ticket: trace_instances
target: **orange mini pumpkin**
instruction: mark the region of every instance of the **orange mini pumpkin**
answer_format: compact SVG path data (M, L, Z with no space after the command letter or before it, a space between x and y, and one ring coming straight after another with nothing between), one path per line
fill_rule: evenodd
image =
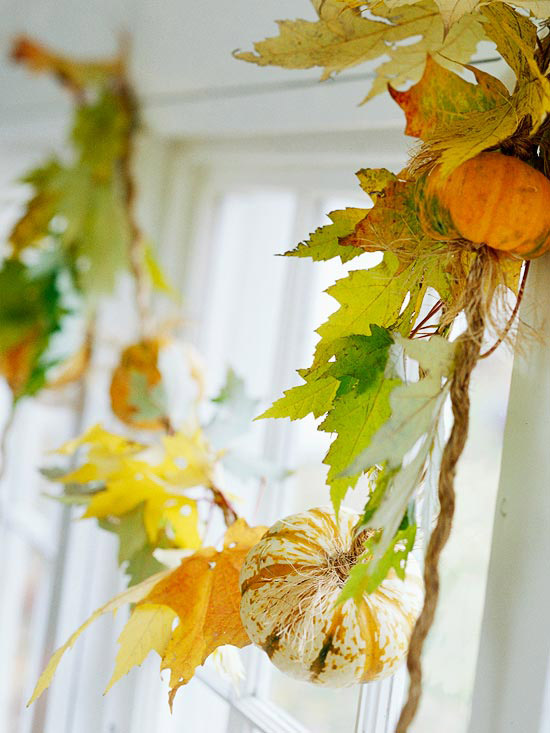
M440 166L436 167L427 175L419 179L417 193L419 217L423 227L434 238L445 240L463 238L524 259L531 259L539 256L550 250L550 181L541 173L520 159L496 152L480 154L462 164L446 177L442 176Z

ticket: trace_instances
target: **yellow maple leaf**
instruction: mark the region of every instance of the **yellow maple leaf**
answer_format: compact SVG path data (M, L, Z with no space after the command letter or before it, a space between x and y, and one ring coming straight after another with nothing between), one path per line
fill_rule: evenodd
M118 642L120 647L118 651L112 676L106 688L105 693L123 676L136 666L140 666L152 649L162 657L169 642L176 613L166 606L144 603L135 608L119 637Z
M157 584L143 601L143 603L167 606L178 615L179 623L164 650L162 664L162 669L170 669L170 705L173 700L178 688L190 680L196 670L217 647L228 644L241 647L250 643L240 619L240 600L239 573L247 553L266 531L265 527L250 527L240 518L227 531L224 541L224 548L220 553L211 547L202 549L182 561L181 565Z
M376 68L376 77L367 99L385 91L388 82L398 85L417 80L422 76L427 54L431 54L440 64L453 68L471 58L485 33L478 17L473 15L461 18L446 34L441 14L437 5L429 0L392 6L388 3L358 3L341 0L311 0L319 17L317 21L295 20L278 21L279 35L254 44L254 52L238 52L236 58L262 65L272 65L287 68L309 68L317 66L323 68L322 79L367 61L390 58ZM369 9L369 17L363 16L359 4ZM411 43L401 43L410 39Z
M110 612L114 612L122 606L126 604L136 603L142 600L158 582L168 575L172 571L168 570L152 576L140 583L133 586L116 596L103 606L95 611L69 638L65 643L55 651L39 679L28 704L29 705L36 701L40 696L50 685L57 668L66 651L72 647L80 635L99 617ZM155 638L155 644L158 639L158 634Z
M174 540L179 547L199 548L201 541L198 526L199 519L196 501L173 491L169 491L154 475L154 467L142 462L126 460L122 462L120 470L108 477L104 489L93 494L82 518L104 518L110 516L121 516L143 503L143 518L146 531L150 541L154 546L157 542L160 530L169 522L174 534Z
M265 533L266 527L250 527L243 519L239 519L226 531L223 550L218 552L212 547L202 549L184 559L176 570L163 571L121 593L93 613L52 656L38 681L29 703L33 703L49 686L62 657L78 638L97 618L126 604L137 604L119 637L119 648L113 674L107 686L107 690L134 666L141 664L152 649L162 656L162 667L171 669L171 703L178 688L190 680L196 668L217 648L229 644L240 648L250 643L240 619L240 592L239 579L240 569L249 550ZM178 626L172 631L173 622L178 616Z

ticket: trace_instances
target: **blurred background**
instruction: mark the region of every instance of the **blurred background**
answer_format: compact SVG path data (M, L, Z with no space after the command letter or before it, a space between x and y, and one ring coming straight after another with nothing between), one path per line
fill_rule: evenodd
M17 178L53 151L62 153L70 111L68 96L49 79L30 75L7 60L12 37L23 32L64 53L80 57L111 56L124 32L130 39L130 71L142 108L143 124L136 170L140 222L156 244L159 259L182 294L185 335L204 355L210 393L219 388L229 365L245 378L249 392L261 401L260 410L299 380L294 369L308 365L317 327L333 309L333 300L322 291L346 271L345 266L276 257L328 221L325 214L337 208L367 205L353 174L361 167L403 168L410 143L404 136L401 110L386 96L359 107L370 71L366 67L320 84L317 73L262 69L232 59L231 52L273 33L275 18L314 17L307 0L234 0L230 5L146 0L3 0L0 57L0 224L5 235L28 194ZM142 733L146 731L230 733L391 733L406 681L403 673L378 685L333 692L293 681L275 671L260 651L243 651L248 674L237 693L209 664L176 698L173 715L168 712L166 683L159 678L158 659L150 659L103 697L124 615L100 620L66 657L50 691L31 710L24 707L47 656L94 610L122 587L113 537L42 496L52 488L36 471L46 453L97 420L112 425L106 389L120 348L129 342L136 327L129 301L129 284L122 279L115 295L102 305L99 321L102 345L95 356L83 399L73 391L20 403L9 442L2 491L0 535L0 732L5 733ZM458 504L455 530L444 557L442 599L425 654L426 687L415 733L465 733L469 720L512 357L501 348L492 360L479 366L474 380L472 430L457 482ZM255 423L245 441L247 451L295 470L289 481L268 488L234 487L243 499L239 507L250 521L270 523L275 517L328 502L322 459L330 441L310 419L291 425L287 420ZM359 485L349 502L360 506L365 494ZM353 268L373 264L367 253L353 263ZM6 388L0 412L7 416L8 393Z

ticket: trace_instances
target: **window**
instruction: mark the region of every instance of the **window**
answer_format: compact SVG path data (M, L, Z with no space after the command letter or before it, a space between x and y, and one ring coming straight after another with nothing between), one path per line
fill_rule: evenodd
M2 660L7 704L0 707L7 729L35 733L144 733L151 730L226 733L327 733L338 730L365 733L391 733L407 682L404 670L384 682L335 692L296 682L276 672L259 650L249 648L243 653L248 673L239 697L208 663L190 684L180 690L170 716L164 682L159 679L157 658L151 658L102 697L123 619L103 619L87 632L61 666L55 683L41 704L27 712L22 709L46 650L65 639L89 613L119 589L113 539L90 523L70 523L68 514L38 495L48 487L35 474L46 447L54 448L83 421L87 424L108 415L105 387L117 350L132 326L123 286L117 300L106 305L101 322L104 343L90 376L83 412L76 403L63 408L40 404L18 414L6 484L17 498L3 522L7 552L2 554L3 587L9 589L10 603L2 603L2 613L13 613L0 627L22 665L12 684L13 670ZM229 364L246 379L249 391L266 405L298 380L295 369L307 365L315 340L314 330L334 307L322 290L347 269L361 266L361 259L348 266L276 257L325 222L325 213L340 206L364 205L351 171L369 164L400 168L400 156L381 160L368 136L357 135L357 140L318 137L188 145L157 142L145 151L144 212L152 235L162 244L164 262L184 293L187 334L206 357L210 390L220 385ZM491 537L491 510L495 500L512 354L502 349L493 361L480 365L474 382L472 435L458 480L458 512L454 536L446 553L441 608L426 653L426 688L424 702L414 729L419 733L465 733L468 727ZM234 490L244 498L240 508L253 522L269 523L276 517L328 501L321 461L330 437L316 431L314 419L293 424L283 421L255 422L242 447L297 470L285 484L261 490L245 483ZM24 612L30 620L18 638L11 633ZM361 505L361 486L349 498ZM108 315L117 309L116 324Z

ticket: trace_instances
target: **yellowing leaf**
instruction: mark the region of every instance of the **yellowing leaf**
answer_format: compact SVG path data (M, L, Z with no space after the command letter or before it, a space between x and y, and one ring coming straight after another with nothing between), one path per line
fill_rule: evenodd
M497 129L505 122L504 118L510 110L510 97L505 86L496 78L474 67L468 67L476 77L477 85L471 83L437 64L432 58L428 57L424 73L420 81L408 90L401 92L390 86L389 91L394 100L400 105L405 112L407 120L406 134L428 140L441 128L455 126L467 131L477 123L487 127L487 147L499 140L499 133L495 131L496 139L489 130L490 120L499 119ZM512 132L517 121L512 121ZM501 121L499 115L504 116Z
M249 528L244 520L237 520L226 536L224 550L218 553L214 548L206 548L183 560L180 566L158 583L144 599L144 603L166 606L178 614L179 622L164 652L162 668L171 670L170 688L170 701L171 705L178 688L190 680L196 669L217 647L227 644L242 647L250 643L240 619L239 609L241 596L239 582L240 569L249 550L265 533L266 527Z
M73 646L79 636L98 618L106 613L113 612L127 603L136 603L144 598L156 584L168 575L170 571L164 571L149 578L138 585L133 586L115 597L103 606L95 611L69 638L51 657L44 671L40 677L28 704L32 704L50 685L56 670L65 652Z
M144 250L144 263L153 286L158 290L168 295L178 301L181 300L180 294L169 280L155 257L151 246L147 245Z
M285 391L284 396L278 400L266 411L259 417L269 418L289 417L293 420L302 418L311 413L316 417L326 413L332 404L334 398L339 387L339 381L329 376L309 381Z
M285 253L287 256L304 257L309 257L315 261L324 261L338 256L343 263L361 254L351 248L347 248L340 245L341 239L352 233L356 225L368 212L364 209L348 208L341 211L334 211L328 214L332 222L331 224L318 228L307 241L300 243L295 249Z
M477 84L472 84L428 60L423 78L408 91L400 92L390 89L390 93L405 111L407 118L407 133L424 139L424 152L440 157L443 173L449 173L460 164L484 150L500 144L512 135L522 126L534 132L550 110L550 84L538 68L535 56L537 45L536 27L531 21L503 3L494 3L483 7L481 11L487 36L496 43L498 49L518 78L511 96L499 80L486 73L472 67L467 67L475 76Z
M125 348L118 364L113 373L110 388L111 407L115 415L123 422L134 427L145 429L165 429L167 420L165 398L162 388L162 376L158 366L159 350L162 344L156 339L146 339Z
M162 657L170 640L173 624L176 614L173 610L165 606L143 603L135 608L117 640L120 647L116 658L114 672L105 690L106 694L118 680L136 666L140 666L152 649Z
M322 78L367 61L391 57L376 69L377 75L367 99L384 91L388 81L398 85L410 81L417 81L422 75L427 54L434 56L439 63L449 67L469 60L484 34L478 18L471 16L461 19L446 35L440 12L435 3L426 1L393 7L379 3L369 6L370 17L363 17L360 9L342 0L314 0L313 4L319 16L319 21L278 21L279 36L255 43L253 52L235 54L237 58L263 65L272 65L287 68L307 68L318 66L324 69ZM421 37L408 44L398 45L398 42Z
M60 79L74 90L80 90L89 85L102 84L109 80L114 76L120 76L122 72L122 62L119 58L106 62L76 62L72 59L58 54L42 44L27 36L23 35L15 39L11 52L12 59L25 65L35 72L46 72Z
M131 455L143 450L144 446L125 437L106 431L101 425L97 424L87 430L80 436L63 444L56 452L63 454L70 455L82 446L87 446L88 450L88 460L92 463L108 458Z

